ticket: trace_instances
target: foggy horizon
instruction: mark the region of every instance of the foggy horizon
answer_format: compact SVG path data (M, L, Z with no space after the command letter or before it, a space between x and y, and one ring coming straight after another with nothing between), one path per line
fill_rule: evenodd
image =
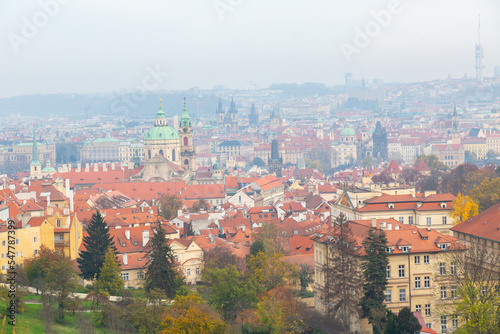
M35 3L7 2L0 16L4 24L0 29L1 45L5 51L0 57L3 82L0 98L34 94L104 94L123 90L132 91L140 87L153 68L162 73L160 80L150 82L147 91L200 89L210 89L219 85L236 90L262 88L274 83L298 83L315 82L333 86L344 83L344 73L351 72L354 80L382 79L384 83L399 82L403 83L422 82L452 78L474 77L474 51L477 40L478 15L481 15L481 43L484 48L486 66L482 74L487 78L493 75L494 67L500 65L500 46L494 41L500 25L495 15L500 8L500 3L488 0L479 3L443 1L439 3L407 1L364 1L354 4L321 2L309 3L298 1L254 2L229 0L175 2L165 3L155 0L139 3L111 1L104 4L93 1L58 0L57 7L42 8L40 4L55 2L47 0ZM370 23L375 30L363 46L356 45L357 31L365 32ZM26 35L26 24L31 24L37 29L30 35ZM394 10L389 18L382 16L381 11L390 11L391 5ZM346 56L346 47L356 51Z

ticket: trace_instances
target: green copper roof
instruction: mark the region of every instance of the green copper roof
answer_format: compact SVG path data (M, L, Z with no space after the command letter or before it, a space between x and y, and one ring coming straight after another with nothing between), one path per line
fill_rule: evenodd
M177 131L167 124L165 114L162 109L161 102L160 107L156 117L155 126L148 130L144 137L144 141L155 140L166 140L179 139L179 135Z
M342 130L341 131L340 135L343 136L352 136L356 135L355 131L350 125L346 123L346 124Z
M106 137L104 138L99 138L93 141L94 142L116 142L119 140L113 137Z
M184 97L184 104L183 113L181 117L180 122L181 127L190 126L191 126L191 119L187 112L186 100Z
M42 172L56 172L56 170L52 167L46 167L42 169Z

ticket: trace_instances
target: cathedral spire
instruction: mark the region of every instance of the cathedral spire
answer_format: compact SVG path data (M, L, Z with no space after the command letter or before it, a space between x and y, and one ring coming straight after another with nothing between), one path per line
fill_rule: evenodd
M187 111L186 99L184 96L184 102L183 113L180 120L180 126L183 127L187 127L191 126L191 119Z
M39 160L39 156L37 147L36 132L34 128L33 135L33 141L32 158L31 165L41 165L40 161Z

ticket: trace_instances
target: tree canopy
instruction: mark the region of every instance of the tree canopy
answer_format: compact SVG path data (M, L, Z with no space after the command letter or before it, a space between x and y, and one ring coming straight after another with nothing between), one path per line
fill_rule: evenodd
M183 207L183 203L181 197L180 197L176 195L165 195L167 196L163 196L160 200L159 207L159 212L160 216L168 220L170 220L178 216L178 211L182 209Z

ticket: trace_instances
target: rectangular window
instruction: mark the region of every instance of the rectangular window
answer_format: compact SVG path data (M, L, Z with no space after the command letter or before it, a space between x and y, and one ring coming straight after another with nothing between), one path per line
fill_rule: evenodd
M440 263L439 266L439 271L440 275L446 275L446 264L444 263Z
M425 309L424 307L425 315L426 316L431 316L431 305L429 304L425 304Z
M455 286L451 286L450 292L451 291L450 295L452 295L449 297L453 298L457 298L457 287Z
M427 217L426 220L426 222L427 226L431 226L432 221L431 223L431 217Z
M144 272L142 271L138 271L137 274L137 279L139 280L143 280L145 276Z
M416 313L417 312L421 312L422 310L420 303L419 305L416 305L415 308Z
M450 265L450 271L451 275L456 275L456 262L451 262Z
M441 287L441 299L446 299L447 297L447 291L446 287Z
M403 265L399 265L399 278L404 278L405 276L405 266Z
M61 222L58 218L56 222L56 227L61 227Z
M425 276L424 279L424 287L426 288L430 288L430 276Z
M443 225L447 224L447 218L448 217L444 216L442 218L442 224L445 224Z
M121 276L124 281L129 281L129 273L122 273Z
M191 269L187 269L187 276L191 276Z
M33 240L34 243L38 242L37 241L37 237L34 237Z
M16 239L16 245L19 245L20 240L18 239Z
M415 260L414 258L415 262L415 264L418 265L420 264L420 256L415 256Z
M454 329L458 328L458 315L454 315L452 319L452 326Z
M2 241L2 246L6 246L6 241Z
M399 221L400 223L404 223L404 217L399 217Z
M425 327L430 328L428 329L432 329L432 323L425 323Z
M415 277L415 289L420 289L421 287L421 278L419 277Z
M386 266L386 278L389 279L391 277L390 272L390 266Z
M414 225L412 224L414 223L413 216L409 216L411 217L408 217L408 221L410 225Z
M196 268L196 275L200 275L200 268Z
M424 264L429 264L430 262L430 260L429 255L425 255L424 258Z
M406 289L400 289L399 292L399 296L400 302L405 302L406 300Z
M448 324L448 319L446 315L442 315L440 318L441 330L442 333L446 333L447 332Z
M385 302L387 303L391 303L392 301L391 290L385 290Z

